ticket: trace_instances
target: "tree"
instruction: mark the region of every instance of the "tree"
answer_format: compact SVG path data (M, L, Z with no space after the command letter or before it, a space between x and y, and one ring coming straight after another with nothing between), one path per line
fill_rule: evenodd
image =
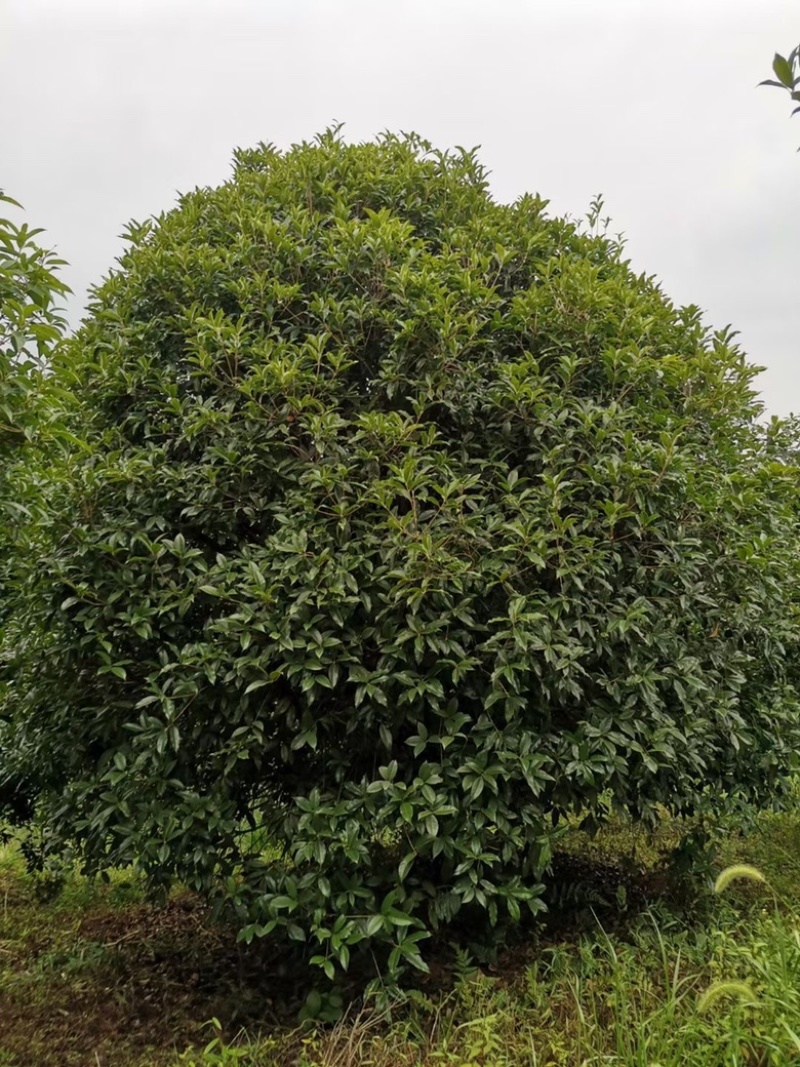
M44 402L43 376L50 358L63 336L65 320L55 303L70 290L55 274L64 262L35 242L41 231L0 217L0 701L8 681L7 664L12 655L9 646L14 640L6 628L16 600L12 575L14 557L31 546L23 542L23 531L42 501L35 489L29 452L34 442L41 445L42 425L50 421ZM29 802L17 788L0 790L7 812L29 814ZM19 208L18 202L0 192L0 203Z
M279 933L299 941L330 978L366 947L391 978L407 964L424 968L423 940L459 919L499 921L537 908L556 826L569 817L599 817L602 796L641 819L775 796L798 748L795 474L764 445L751 368L727 331L711 333L694 307L675 308L652 278L633 274L618 244L545 214L546 201L528 194L510 206L494 203L475 152L439 153L414 136L347 146L333 130L284 154L268 146L237 152L230 182L183 196L174 210L129 230L130 248L94 295L86 322L56 362L55 377L77 397L70 430L80 445L53 470L47 553L21 569L23 644L5 706L12 738L5 774L35 779L49 848L75 847L90 871L135 861L154 882L175 875L237 914L245 938Z

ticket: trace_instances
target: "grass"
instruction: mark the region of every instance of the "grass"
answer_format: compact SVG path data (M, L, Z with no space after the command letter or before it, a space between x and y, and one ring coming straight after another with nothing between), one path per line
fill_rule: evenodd
M662 841L647 839L622 826L591 842L576 833L566 841L560 859L574 892L560 901L569 921L553 922L525 944L513 946L479 968L464 952L434 964L432 977L386 1020L355 1004L333 1028L299 1029L294 1020L305 995L302 982L270 945L239 946L232 931L214 925L201 901L177 889L161 908L147 903L137 882L121 871L106 886L73 876L56 899L42 900L13 847L0 850L0 1067L211 1067L218 1064L245 1067L635 1067L800 1067L800 813L763 816L748 837L726 839L721 863L751 863L766 875L766 886L741 878L721 896L688 903L665 895L659 860L677 832L666 824Z

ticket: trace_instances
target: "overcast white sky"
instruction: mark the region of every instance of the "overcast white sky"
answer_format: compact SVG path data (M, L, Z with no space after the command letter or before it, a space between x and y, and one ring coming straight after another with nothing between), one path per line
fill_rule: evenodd
M507 201L528 190L550 198L552 211L583 216L594 193L601 192L636 269L657 275L673 300L701 305L713 325L733 324L752 361L768 367L760 382L769 412L800 411L800 154L800 116L791 121L787 94L755 85L769 75L772 55L800 43L800 0L322 0L0 0L0 100L2 104L0 187L24 203L30 223L46 227L49 241L71 263L65 277L76 293L70 312L77 321L87 286L101 279L120 250L122 226L172 206L177 192L227 179L232 149L266 140L286 147L341 119L348 139L363 140L384 129L418 131L440 147L481 145L497 198Z

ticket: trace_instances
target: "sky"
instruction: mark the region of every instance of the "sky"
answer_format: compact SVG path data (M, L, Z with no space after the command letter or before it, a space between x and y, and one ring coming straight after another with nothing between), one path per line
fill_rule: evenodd
M73 325L80 319L87 287L102 279L123 247L119 235L129 219L140 220L173 206L178 193L228 179L233 148L267 141L286 148L340 120L347 140L366 140L383 130L417 131L440 148L479 145L495 197L507 202L528 191L549 198L552 213L584 216L594 195L602 193L613 233L623 232L634 270L656 276L675 303L700 305L712 326L733 325L751 361L767 368L757 381L768 414L800 413L800 153L800 115L791 120L788 95L756 84L769 76L773 52L788 53L800 40L800 0L222 0L0 0L0 188L23 203L29 223L47 229L43 240L70 262L63 275L75 293L68 308Z

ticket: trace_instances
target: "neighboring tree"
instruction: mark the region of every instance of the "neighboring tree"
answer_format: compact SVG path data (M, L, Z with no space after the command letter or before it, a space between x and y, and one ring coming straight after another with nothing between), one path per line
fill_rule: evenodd
M777 79L768 79L758 84L777 87L788 92L792 101L799 104L792 110L792 116L800 111L800 45L789 53L788 58L776 53L773 62L773 71Z
M798 752L795 471L766 448L750 367L727 331L711 334L695 308L675 308L652 279L632 273L617 244L545 215L546 201L526 195L509 207L494 202L474 152L440 153L413 136L349 147L333 131L283 154L268 146L237 153L234 177L218 189L197 189L155 222L130 227L131 247L96 293L85 324L56 361L56 374L79 398L71 432L81 442L52 477L49 554L22 567L24 645L7 705L15 733L6 774L36 779L49 848L76 847L90 871L135 862L155 881L175 875L237 914L245 937L281 933L300 942L331 978L355 950L370 949L383 976L423 964L423 939L454 922L499 921L536 909L556 827L569 817L599 817L607 802L642 819L774 797Z
M6 628L15 603L12 574L15 567L15 557L31 548L27 538L42 503L28 454L42 427L51 422L52 409L48 409L43 386L47 364L64 333L65 321L56 303L70 290L55 274L64 262L35 242L41 231L0 217L0 712L5 688L9 684L8 664L14 639ZM0 788L0 800L17 814L28 814L28 799L15 788ZM21 205L0 191L0 204L15 208Z

